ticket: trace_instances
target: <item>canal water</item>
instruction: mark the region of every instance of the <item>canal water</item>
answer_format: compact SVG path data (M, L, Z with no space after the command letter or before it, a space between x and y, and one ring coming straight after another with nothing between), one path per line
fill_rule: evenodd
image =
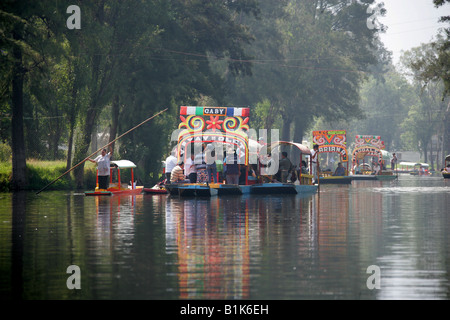
M448 299L450 295L450 182L440 177L418 177L405 175L394 181L353 181L351 185L322 185L319 192L313 195L257 196L226 196L207 199L184 199L162 195L87 197L82 193L45 191L37 195L31 192L0 194L0 295L4 299L247 299L297 300L302 299ZM72 271L68 266L78 266L78 270ZM79 289L68 289L78 283Z

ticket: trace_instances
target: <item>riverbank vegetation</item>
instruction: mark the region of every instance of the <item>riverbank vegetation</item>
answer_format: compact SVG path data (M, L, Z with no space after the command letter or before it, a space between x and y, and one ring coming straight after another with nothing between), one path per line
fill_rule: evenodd
M450 152L450 112L447 101L438 106L438 100L430 107L428 96L418 95L419 100L409 101L398 85L404 81L393 76L390 56L378 36L385 29L381 24L369 25L376 16L368 13L369 6L378 14L384 14L384 6L373 1L326 0L314 1L281 0L185 1L180 0L142 1L137 5L131 1L107 0L83 2L73 1L78 11L64 1L4 1L0 3L1 28L0 41L0 140L11 149L13 173L9 182L9 189L29 189L55 178L62 172L81 162L91 153L164 108L169 110L113 144L116 159L129 159L137 164L139 177L144 184L157 180L161 172L161 164L173 146L170 133L178 126L179 105L199 105L252 106L253 128L280 129L280 139L300 141L318 123L338 123L361 134L391 135L387 139L388 147L400 148L409 138L411 147L425 149L433 135L444 133L441 153ZM409 75L423 92L430 90L429 84L442 82L444 95L448 92L448 34L442 41L406 58ZM89 166L83 163L66 179L53 187L85 188L91 178ZM393 109L404 118L402 123L396 122L389 129L371 128L368 124L390 124L386 121L368 121L373 114L383 114L387 120ZM43 165L44 169L35 167L30 159L57 161L58 166ZM436 126L429 126L434 132L424 132L421 122L424 118ZM384 101L376 100L382 90L392 91L392 95L382 97Z
M33 159L27 159L27 171L28 185L26 189L33 190L39 190L47 185L61 175L66 171L66 163L62 160L51 161L49 160L45 161ZM0 162L0 192L7 192L11 191L12 162ZM47 190L75 190L76 186L74 178L69 173L47 188ZM95 188L96 178L96 168L92 165L87 165L84 172L85 178L85 183L83 188L87 189L91 189Z

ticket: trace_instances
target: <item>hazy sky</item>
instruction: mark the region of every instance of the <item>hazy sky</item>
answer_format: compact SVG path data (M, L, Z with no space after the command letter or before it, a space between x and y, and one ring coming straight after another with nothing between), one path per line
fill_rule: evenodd
M432 0L377 0L377 3L384 2L387 12L385 16L377 19L388 28L385 34L381 34L380 38L388 50L393 52L393 63L397 64L402 50L406 51L421 44L430 42L434 36L438 33L438 29L448 26L448 23L438 23L440 16L446 15L450 15L450 4L446 4L438 8L435 7Z

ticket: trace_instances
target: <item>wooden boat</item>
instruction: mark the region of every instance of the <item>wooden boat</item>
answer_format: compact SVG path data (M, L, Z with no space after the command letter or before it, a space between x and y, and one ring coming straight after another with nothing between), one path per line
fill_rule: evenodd
M165 187L161 186L158 184L157 184L151 188L144 188L143 190L145 194L168 194L168 192Z
M330 175L328 176L323 176L319 177L319 183L322 184L351 184L352 180L352 176L334 176Z
M353 180L377 180L377 179L375 175L365 174L355 174L350 176L352 179Z
M87 196L99 196L122 195L136 195L142 193L143 189L143 186L136 186L134 180L134 173L133 169L137 166L134 163L128 160L119 160L115 161L111 161L110 176L110 187L106 189L98 189L98 172L96 182L97 186L94 191L86 191L85 194ZM121 180L121 170L130 168L131 172L131 181L134 182L130 185L122 185ZM117 182L115 183L112 182L113 172L115 170L117 170Z
M377 180L382 180L380 181L389 180L393 180L398 179L398 175L393 173L392 171L384 171L380 174L375 176Z
M378 174L374 175L368 162L369 161L364 161L366 157L378 158L378 162L381 168L383 168L386 161L388 161L392 156L388 151L384 150L385 146L380 136L360 135L356 135L355 144L355 148L352 155L353 161L353 171L352 180L393 180L398 178L398 175L391 170L380 170ZM399 163L400 167L403 163ZM362 161L362 163L358 162Z
M210 188L215 189L216 189L219 196L222 195L242 195L243 193L241 186L237 185L224 184L214 183L210 183L209 186Z
M351 184L352 179L348 175L348 152L346 146L346 130L321 130L319 131L313 131L313 143L318 145L318 150L319 154L324 153L337 153L339 156L341 164L346 164L345 175L334 176L332 171L323 171L319 173L319 184ZM319 159L317 159L319 168L320 168Z
M442 170L442 174L444 178L445 179L449 179L450 177L450 155L447 155L445 159L445 167L443 171Z
M227 155L238 154L240 167L245 166L244 179L241 185L231 185L209 182L209 184L192 184L188 183L178 184L169 184L164 186L171 196L204 196L209 197L219 195L237 195L255 193L261 193L265 194L278 193L299 194L307 191L312 192L317 191L317 185L312 185L312 176L305 174L300 174L298 180L301 187L292 183L267 183L255 184L249 177L249 169L253 165L253 169L258 176L268 175L260 160L262 146L255 140L250 139L248 134L249 128L248 124L251 108L185 106L180 106L180 122L179 126L178 141L176 152L179 160L188 160L192 152L198 153L197 149L202 148L204 143L213 147L222 146ZM286 144L300 151L300 154L310 155L310 149L303 145L291 142L284 142L280 141L270 145L272 154L274 154L274 148ZM255 169L255 165L260 166Z
M298 156L299 154L298 160L292 163L299 163L299 169L297 170L295 165L293 170L294 172L295 182L291 182L288 180L285 182L279 182L273 179L273 176L269 175L264 175L262 171L260 174L266 178L263 179L270 182L260 183L244 186L239 186L244 194L261 194L265 195L276 194L305 194L317 192L318 186L312 183L313 175L302 173L303 156L310 156L311 152L308 147L300 143L283 141L278 141L273 143L272 143L270 147L273 154L276 151L281 154L282 148L290 149L293 154L288 156L288 158L296 158L295 152ZM277 150L278 147L281 150Z
M297 194L297 192L294 184L292 183L265 183L261 184L256 184L251 186L250 189L250 193L253 194Z
M166 185L166 188L171 195L179 196L184 197L209 197L218 195L218 188L213 188L205 184L192 184L188 183L186 184L172 184Z

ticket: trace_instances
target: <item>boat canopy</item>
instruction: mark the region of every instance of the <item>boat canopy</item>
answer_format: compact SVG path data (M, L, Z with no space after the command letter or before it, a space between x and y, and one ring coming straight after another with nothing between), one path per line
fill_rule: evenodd
M117 160L115 161L111 161L111 164L113 164L119 168L121 169L126 168L136 168L136 165L132 162L128 160Z
M199 146L205 144L226 145L227 148L234 148L242 159L242 164L248 165L250 149L255 155L257 153L259 144L255 141L249 141L248 133L250 129L249 124L250 108L246 107L239 108L233 107L193 106L180 106L180 123L178 127L178 133L177 154L179 159L188 155L193 145L197 144Z
M403 161L398 164L401 166L409 167L413 167L417 164L415 162L411 162Z
M412 162L408 162L404 161L399 163L400 166L411 167L418 166L429 167L429 164L425 163Z
M391 153L390 152L385 150L381 150L382 155L382 159L385 160L389 160L393 157Z
M306 146L302 144L293 142L282 141L278 141L271 144L271 148L272 150L277 147L284 144L285 145L290 145L294 146L299 149L302 154L311 155L311 153L310 149Z
M321 153L325 152L332 153L339 153L342 162L348 162L348 155L346 137L346 130L320 130L318 131L313 131L313 143L318 145L318 152Z

